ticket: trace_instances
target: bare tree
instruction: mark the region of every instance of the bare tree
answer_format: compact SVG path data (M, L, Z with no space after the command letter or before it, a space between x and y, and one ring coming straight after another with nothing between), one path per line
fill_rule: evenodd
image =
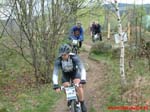
M52 74L53 62L56 54L56 50L59 45L60 42L64 39L62 34L60 35L63 31L64 28L67 23L70 16L77 13L77 11L76 7L80 7L83 2L83 1L68 0L9 0L9 4L8 5L10 9L11 9L9 18L6 20L12 20L16 22L17 27L15 27L14 33L9 33L6 27L6 23L3 27L9 36L12 40L14 44L14 46L9 46L8 44L4 43L3 45L8 48L14 50L19 54L34 68L34 72L37 84L41 82L46 83L51 81L51 75L49 74Z

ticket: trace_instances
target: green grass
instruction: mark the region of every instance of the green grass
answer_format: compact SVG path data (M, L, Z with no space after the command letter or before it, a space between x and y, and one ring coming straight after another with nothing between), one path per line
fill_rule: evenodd
M10 110L10 112L50 112L55 108L53 107L56 101L60 98L61 94L57 94L52 90L50 86L46 85L48 86L43 86L40 91L39 93L36 89L27 90L23 93L16 92L18 93L14 94L14 96L10 101L9 97L5 97L4 99L4 95L1 99L0 105L1 103L5 109ZM12 101L12 100L14 97L14 101ZM11 95L13 95L12 93Z
M111 63L111 56L108 56L108 54L102 54L96 55L98 54L91 53L89 57L90 59L103 62L107 63Z
M30 65L23 60L21 56L17 55L16 53L11 51L11 52L7 49L3 49L2 45L1 47L0 45L1 52L0 58L1 58L0 62L5 63L5 68L1 68L1 65L0 68L0 112L52 112L56 101L60 98L61 94L56 94L50 85L41 85L40 92L38 92L37 88L31 87L29 87L28 81L32 80L34 81L35 80L34 78L32 69ZM28 78L33 78L25 80L26 76ZM33 83L35 82L30 82Z
M96 112L96 111L92 106L89 111L90 112Z
M125 106L123 105L130 106L135 106L129 103L125 101L127 100L122 100L121 97L126 91L130 91L134 85L134 81L140 76L142 76L148 82L150 81L148 68L148 64L146 60L144 59L140 59L140 58L133 60L133 68L131 68L128 66L128 62L126 58L125 65L125 70L127 82L128 83L127 88L124 92L121 88L121 86L119 64L119 59L115 59L115 60L110 57L112 56L107 56L104 54L97 55L95 54L90 54L90 59L93 59L107 64L108 68L107 67L108 74L107 83L105 87L104 88L106 94L108 94L105 100L107 101L107 102L103 108L104 108L104 112L115 112L115 111L107 109L110 106ZM142 101L146 100L150 97L149 93L150 93L149 83L148 85L145 81L145 84L141 84L140 86L141 90L138 92L142 92L143 98L140 100ZM120 112L129 112L131 111L129 110L124 110ZM139 111L142 112L144 112L144 110ZM143 104L145 107L144 101ZM117 112L119 112L120 111L116 111ZM95 111L90 111L93 112ZM127 96L126 98L128 98Z
M40 88L40 92L38 92L37 88L29 87L27 89L25 85L27 84L28 80L26 81L20 77L24 76L31 77L29 76L27 75L32 75L32 71L29 71L32 69L28 66L24 66L27 65L19 56L15 56L17 57L15 59L12 55L13 58L9 59L8 63L7 61L7 66L6 70L1 70L0 73L0 87L2 91L0 91L0 112L52 112L52 111L57 100L60 98L61 94L56 94L50 85L44 86ZM19 80L21 80L22 80L23 84L19 84ZM3 91L6 90L4 87L8 88L8 91ZM34 78L35 77L31 76L32 79L30 80L34 80ZM19 79L18 81L18 77ZM28 86L30 86L29 84ZM9 88L10 86L10 90ZM14 81L16 82L13 82Z

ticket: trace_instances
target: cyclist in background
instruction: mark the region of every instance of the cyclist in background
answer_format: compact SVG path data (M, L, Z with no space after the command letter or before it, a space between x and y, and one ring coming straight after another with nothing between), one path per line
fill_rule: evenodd
M62 79L61 77L62 83L62 84L65 88L66 87L70 85L70 79L74 81L73 82L74 84L78 84L80 85L77 89L79 100L81 104L81 106L82 112L87 112L87 109L85 105L84 98L83 84L87 83L86 82L86 72L84 66L79 57L79 56L72 53L70 53L70 46L67 44L65 44L61 46L59 50L59 55L57 59L55 61L53 73L53 88L54 88L56 92L60 92L60 87L58 83L58 73L60 68L62 72Z
M97 22L94 21L91 26L90 29L91 34L92 38L92 41L95 42L94 37L96 34L99 36L99 40L102 41L101 29L101 25Z
M84 32L80 22L77 22L76 25L71 28L70 35L69 39L71 40L76 39L74 40L79 40L79 47L80 49L82 47L82 43L84 39Z

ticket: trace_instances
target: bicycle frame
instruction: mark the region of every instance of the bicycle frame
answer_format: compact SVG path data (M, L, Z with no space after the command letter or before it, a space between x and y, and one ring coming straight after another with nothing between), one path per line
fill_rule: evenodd
M94 40L96 40L100 38L100 35L99 34L95 34L94 36Z
M72 51L73 53L78 54L78 40L72 40Z
M93 32L92 37L92 41L95 42L98 40L100 40L100 33L96 33L95 35Z

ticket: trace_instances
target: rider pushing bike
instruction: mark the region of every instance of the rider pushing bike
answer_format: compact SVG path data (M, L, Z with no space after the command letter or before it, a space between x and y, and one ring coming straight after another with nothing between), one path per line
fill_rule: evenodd
M62 72L62 79L61 77L62 83L62 84L64 87L68 87L70 84L70 79L72 80L74 84L79 84L79 87L77 87L77 91L79 99L81 106L82 112L87 112L87 109L85 105L84 98L83 84L87 83L86 82L86 72L84 66L79 57L79 56L76 55L72 53L70 53L70 46L66 44L65 44L61 46L59 50L59 55L57 59L55 61L53 73L53 88L54 88L56 92L61 92L60 87L58 83L58 73L60 68Z

